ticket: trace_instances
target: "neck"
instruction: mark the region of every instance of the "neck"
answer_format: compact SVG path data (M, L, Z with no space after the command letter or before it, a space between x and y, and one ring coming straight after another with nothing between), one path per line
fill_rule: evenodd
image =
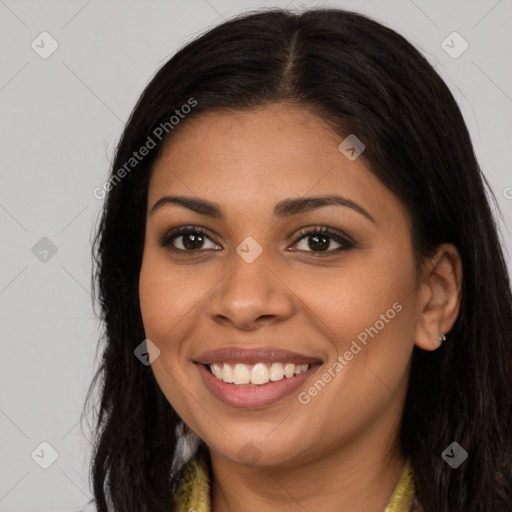
M228 512L234 510L243 510L247 512L270 510L277 512L295 510L335 510L346 511L363 510L367 512L383 512L400 477L404 462L394 436L383 437L381 427L374 432L370 430L349 446L344 446L301 462L286 466L246 467L232 461L212 450L210 454L213 474L212 491L212 512ZM386 443L383 439L395 439L390 443Z

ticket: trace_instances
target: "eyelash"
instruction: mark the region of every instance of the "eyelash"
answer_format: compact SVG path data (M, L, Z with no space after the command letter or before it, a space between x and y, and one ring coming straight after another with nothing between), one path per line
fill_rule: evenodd
M342 246L333 250L323 251L311 251L297 250L300 252L307 252L319 257L332 255L344 251L355 248L355 244L350 237L337 230L324 226L315 226L312 228L304 228L298 232L299 237L294 241L294 245L304 239L312 236L319 235L327 236ZM177 253L199 253L213 249L204 249L188 250L178 249L172 246L173 241L180 236L187 234L194 234L201 235L216 243L203 228L196 226L186 226L172 229L163 236L160 241L160 246L166 248L171 251Z

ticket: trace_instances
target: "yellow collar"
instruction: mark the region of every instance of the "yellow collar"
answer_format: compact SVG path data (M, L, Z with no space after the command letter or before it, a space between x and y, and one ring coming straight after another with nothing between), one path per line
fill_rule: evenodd
M209 476L207 464L205 458L201 456L197 456L187 463L180 481L176 495L177 512L188 512L193 509L196 512L211 512L209 480ZM412 468L409 461L407 460L402 471L400 478L394 490L390 500L384 511L385 512L409 512L416 509L413 505L415 495L415 491Z

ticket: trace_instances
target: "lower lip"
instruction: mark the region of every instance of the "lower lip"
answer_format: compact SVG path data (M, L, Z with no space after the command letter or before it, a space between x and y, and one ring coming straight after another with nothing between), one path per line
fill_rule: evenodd
M224 403L230 406L240 408L255 408L270 405L275 403L294 393L320 366L319 364L313 365L305 372L291 378L284 378L278 381L270 381L266 384L262 385L238 385L226 383L221 380L216 378L204 364L196 364L204 381L214 396Z

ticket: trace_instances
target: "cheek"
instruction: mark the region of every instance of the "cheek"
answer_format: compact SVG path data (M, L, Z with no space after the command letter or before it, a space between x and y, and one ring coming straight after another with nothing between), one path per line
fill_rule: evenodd
M173 392L177 387L181 389L180 384L187 381L186 376L195 371L190 360L190 339L202 340L204 336L203 326L207 317L207 302L208 292L218 281L218 272L194 270L193 265L171 265L165 252L149 246L144 253L139 279L139 298L142 319L146 337L156 344L161 354L152 366L155 375L164 391ZM178 383L174 382L177 377Z
M180 416L192 421L188 416L190 405L187 399L187 394L182 392L187 362L181 358L182 340L186 338L185 333L190 327L187 323L187 311L190 315L191 304L187 294L188 288L179 283L179 273L172 272L162 257L155 251L145 249L139 279L139 297L141 313L146 337L156 344L160 351L159 355L150 366L161 390L169 402Z
M412 257L395 247L381 245L378 250L366 252L357 256L358 262L330 274L329 279L322 280L322 286L314 287L309 283L307 289L303 281L297 279L294 289L303 299L309 311L313 312L311 318L324 332L331 344L331 365L341 356L343 369L338 374L342 378L335 378L336 397L342 397L352 404L356 388L359 394L367 397L384 397L390 390L395 390L402 385L401 380L407 369L413 346L413 338L416 320L415 272Z
M187 317L195 313L195 308L200 307L201 299L201 290L204 295L205 288L197 287L190 279L190 272L186 275L177 267L171 269L164 255L160 255L157 251L150 248L144 254L139 279L139 298L142 318L146 333L149 338L153 337L162 342L171 334L187 321Z
M142 318L145 330L146 336L151 339L161 339L164 331L169 329L171 326L172 305L171 300L171 289L161 282L159 268L152 263L152 258L145 253L142 264L139 280L139 298Z
M307 306L312 322L316 323L341 350L361 333L360 338L364 340L366 330L376 325L379 335L391 330L391 326L401 324L404 316L402 312L407 306L414 294L410 293L414 286L413 276L407 262L398 263L381 258L380 255L374 254L364 258L359 258L359 263L335 270L331 269L328 276L319 283L314 283L309 279L301 279L294 275L292 287L295 293Z
M395 259L391 252L385 257L376 253L368 256L364 264L347 266L343 271L334 273L317 288L301 284L301 280L297 280L294 289L303 299L309 311L313 312L312 321L318 324L331 343L331 355L323 373L318 375L316 379L326 378L329 382L325 387L311 383L321 392L311 388L303 390L311 397L311 405L318 413L318 428L324 428L321 423L322 411L327 411L332 421L331 435L336 435L336 425L344 423L347 433L359 428L362 421L373 421L403 392L407 370L413 347L412 336L414 329L414 278L412 262ZM352 412L347 418L347 410Z

